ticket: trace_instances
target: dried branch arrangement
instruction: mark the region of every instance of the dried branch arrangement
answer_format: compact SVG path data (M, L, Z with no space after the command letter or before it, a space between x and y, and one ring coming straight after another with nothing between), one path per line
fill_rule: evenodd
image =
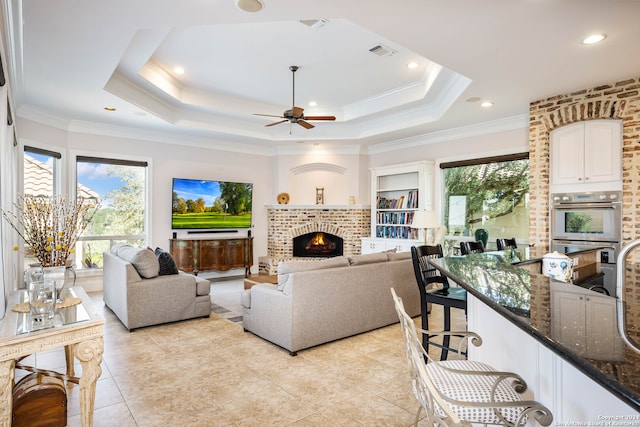
M93 200L81 198L74 200L64 196L43 197L24 195L19 195L14 205L15 212L2 210L3 217L20 236L31 249L34 255L43 267L60 266L65 266L70 255L75 252L75 245L79 238L89 225L99 207Z

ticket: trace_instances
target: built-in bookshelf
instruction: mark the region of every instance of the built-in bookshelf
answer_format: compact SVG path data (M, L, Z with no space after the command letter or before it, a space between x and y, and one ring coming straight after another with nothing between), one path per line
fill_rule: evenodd
M371 238L363 239L362 249L363 253L380 251L395 248L399 250L408 250L419 238L420 231L411 228L414 213L420 209L430 209L433 182L433 162L424 161L371 169L372 212L371 223Z

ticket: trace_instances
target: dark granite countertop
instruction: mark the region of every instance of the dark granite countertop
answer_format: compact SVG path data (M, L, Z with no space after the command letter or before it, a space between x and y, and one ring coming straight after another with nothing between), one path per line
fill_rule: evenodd
M616 299L569 283L560 282L512 264L513 259L510 252L488 252L463 256L452 256L430 261L440 272L453 280L477 298L570 363L589 377L634 408L640 411L640 354L627 347L617 333L615 313ZM567 321L564 308L560 310L563 298L573 297L598 303L598 318L583 323ZM636 313L626 318L632 319L640 317ZM627 307L632 310L640 311L640 307ZM630 330L638 330L634 325L630 325ZM601 315L608 312L613 315Z

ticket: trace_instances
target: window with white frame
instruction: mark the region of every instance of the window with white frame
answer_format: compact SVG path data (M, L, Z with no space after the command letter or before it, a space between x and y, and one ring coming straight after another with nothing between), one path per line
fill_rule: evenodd
M93 198L99 202L99 209L93 218L90 230L81 237L76 253L76 265L81 269L103 268L102 253L109 250L115 242L125 242L137 246L144 245L146 231L145 214L147 162L80 156L76 157L76 177L77 193L78 197Z
M25 146L23 160L23 194L26 196L51 197L59 193L58 189L60 188L59 175L61 153L54 151L29 146Z

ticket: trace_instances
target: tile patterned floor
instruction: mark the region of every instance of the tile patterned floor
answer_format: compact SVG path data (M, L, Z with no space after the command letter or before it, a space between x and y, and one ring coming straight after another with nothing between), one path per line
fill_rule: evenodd
M413 396L404 357L402 339L398 324L302 351L294 358L288 352L243 330L241 326L214 313L207 319L197 319L128 332L102 302L102 293L91 293L93 301L103 309L106 320L102 375L97 384L94 426L145 426L408 426L412 424L417 404ZM240 313L239 296L242 286L241 279L212 285L212 301L228 310L228 314ZM34 355L29 360L40 368L64 370L64 351L58 350ZM71 384L68 389L68 426L80 426L78 386ZM441 312L435 306L430 320L435 330L441 322ZM455 315L455 328L463 326L465 317Z

